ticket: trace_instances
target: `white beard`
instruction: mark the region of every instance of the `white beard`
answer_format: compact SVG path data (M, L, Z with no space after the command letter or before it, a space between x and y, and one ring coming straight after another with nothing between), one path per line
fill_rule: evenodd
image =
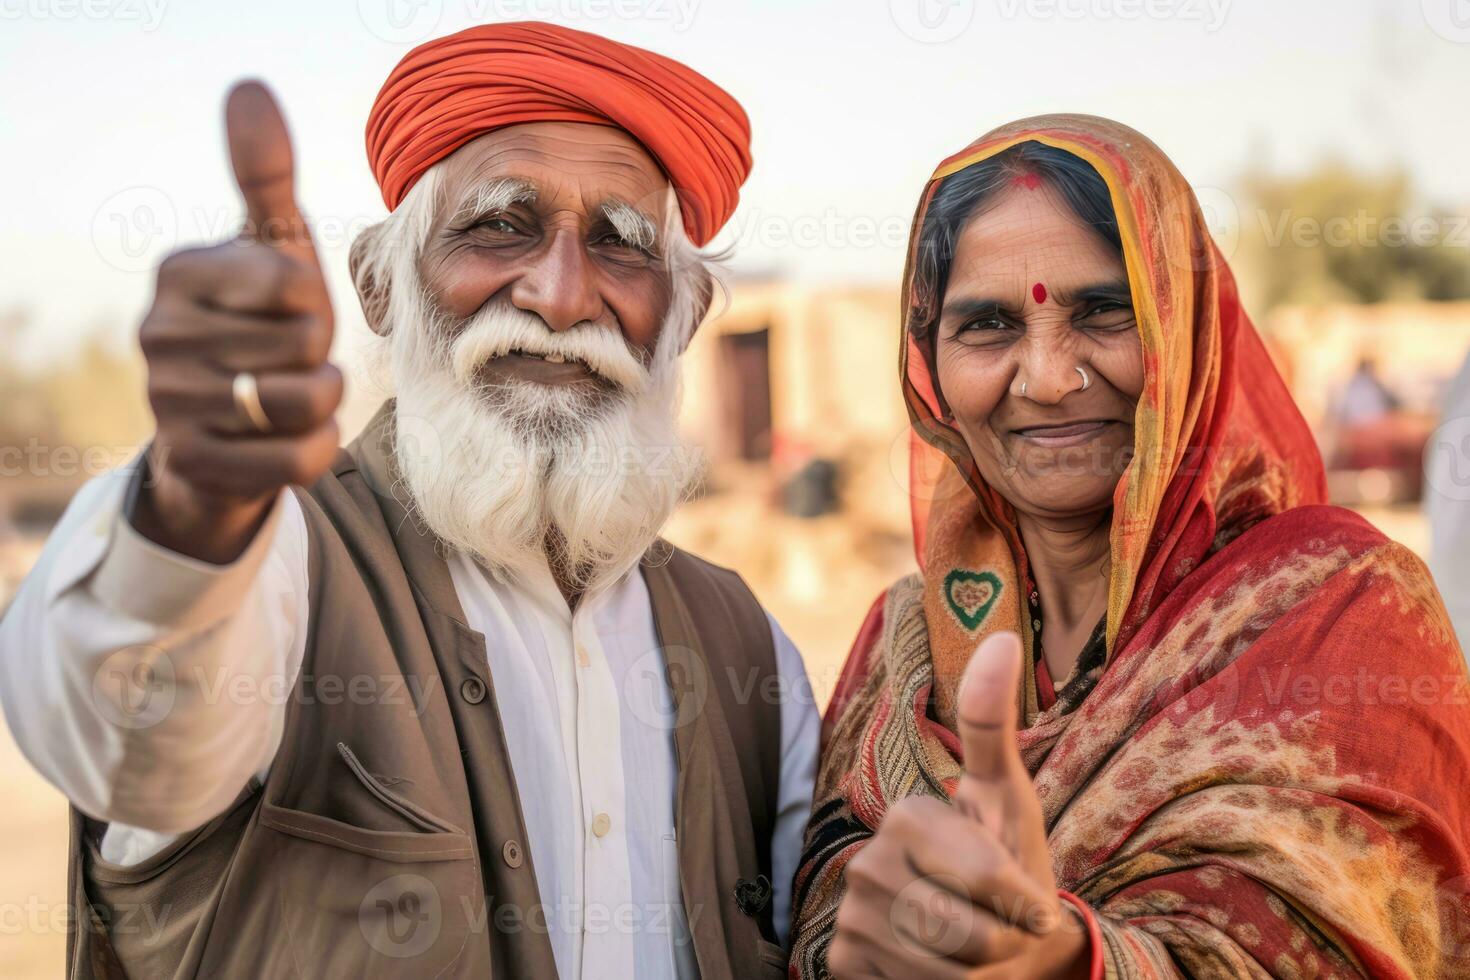
M411 325L399 322L390 335L390 358L396 396L396 460L419 518L446 544L467 553L500 578L512 581L545 571L549 554L560 582L588 592L623 575L645 554L698 472L698 456L678 439L676 419L680 390L675 331L666 327L648 368L638 361L617 331L586 324L557 334L538 317L501 302L477 313L454 336L442 318L426 314ZM554 387L525 382L484 387L477 375L488 359L515 350L579 359L612 384Z

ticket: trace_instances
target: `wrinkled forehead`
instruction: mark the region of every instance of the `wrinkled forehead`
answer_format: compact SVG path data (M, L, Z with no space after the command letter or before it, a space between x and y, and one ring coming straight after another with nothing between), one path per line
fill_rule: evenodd
M517 198L547 213L564 212L585 217L601 214L611 205L633 210L661 230L670 206L669 179L644 147L627 132L615 127L584 123L534 122L504 128L482 135L456 150L442 162L442 205L452 213L484 195L486 189L517 188Z
M1061 193L1044 181L1033 183L1014 183L1000 190L962 225L953 245L952 265L946 286L946 304L950 293L978 287L1005 287L1006 291L1030 294L1035 283L1045 280L1045 290L1061 295L1104 276L1117 281L1126 294L1127 284L1123 258L1073 211Z

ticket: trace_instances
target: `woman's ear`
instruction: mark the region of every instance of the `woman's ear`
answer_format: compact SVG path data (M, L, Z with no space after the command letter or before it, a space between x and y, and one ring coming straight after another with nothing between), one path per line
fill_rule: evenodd
M387 316L389 289L389 284L377 276L378 265L368 262L368 257L377 245L382 227L380 223L366 229L353 241L349 251L349 270L368 326L376 335L385 336L388 330Z

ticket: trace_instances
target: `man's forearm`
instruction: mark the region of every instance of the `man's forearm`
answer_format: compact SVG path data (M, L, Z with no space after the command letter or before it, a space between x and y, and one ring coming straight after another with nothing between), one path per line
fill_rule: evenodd
M36 767L83 811L98 819L171 833L198 827L227 806L250 777L274 755L294 668L289 664L293 626L277 591L261 581L279 517L272 513L258 539L235 564L214 567L167 552L142 538L125 520L116 477L112 485L88 486L69 510L0 626L0 680L6 717L20 747Z

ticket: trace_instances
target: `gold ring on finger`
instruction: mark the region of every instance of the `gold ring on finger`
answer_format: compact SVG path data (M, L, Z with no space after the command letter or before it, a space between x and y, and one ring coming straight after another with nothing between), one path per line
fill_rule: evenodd
M273 426L261 403L256 376L248 371L241 371L234 376L232 384L232 395L237 412L259 433L266 434L273 430Z

